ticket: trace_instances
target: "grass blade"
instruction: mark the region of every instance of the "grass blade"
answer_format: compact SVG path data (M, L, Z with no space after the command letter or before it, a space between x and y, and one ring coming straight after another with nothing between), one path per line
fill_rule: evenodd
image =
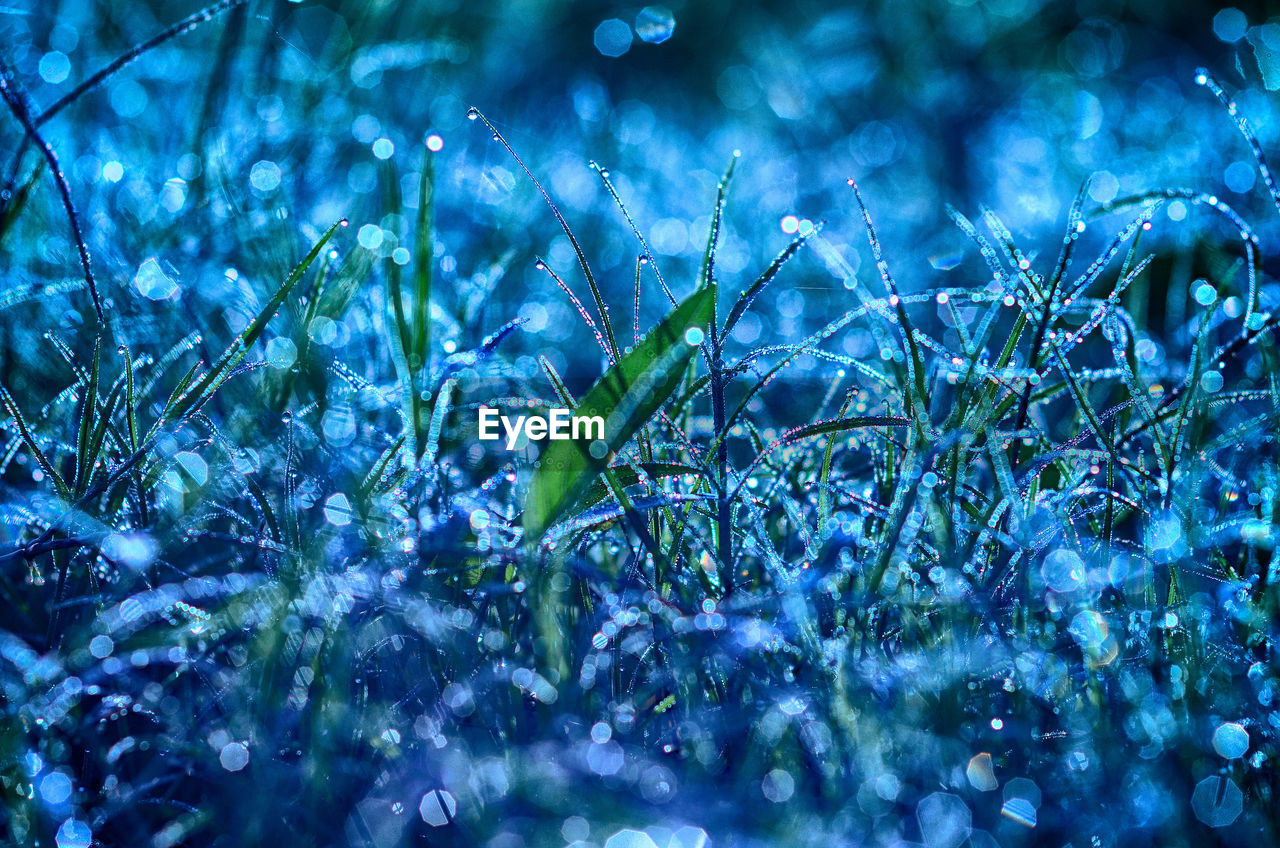
M586 445L570 440L549 441L530 485L523 517L526 539L537 540L554 522L579 502L592 483L608 465L608 457L622 448L642 426L674 392L686 367L697 351L697 345L686 342L686 329L706 327L711 318L715 286L698 290L675 309L631 351L621 357L588 391L576 408L579 416L601 416L606 420L603 444Z
M265 330L266 326L275 315L294 287L310 267L336 231L348 223L345 218L330 227L286 278L260 312L232 342L211 368L188 389L169 403L154 426L159 427L163 423L181 419L199 407L224 383Z

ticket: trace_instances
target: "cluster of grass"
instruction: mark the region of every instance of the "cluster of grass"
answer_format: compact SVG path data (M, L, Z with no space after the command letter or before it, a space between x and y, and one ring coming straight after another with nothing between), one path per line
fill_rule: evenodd
M0 224L6 250L56 226L69 227L83 278L12 287L0 294L0 693L0 827L14 844L102 845L293 844L623 845L776 844L1191 844L1276 839L1275 581L1278 410L1275 296L1252 229L1216 195L1165 189L1091 208L1078 196L1059 247L1043 256L1019 244L994 212L952 218L974 247L954 286L901 288L915 257L885 256L858 187L849 182L849 213L864 225L874 273L858 276L817 226L808 226L754 279L725 280L715 258L737 157L722 177L697 278L670 280L620 200L615 222L636 234L635 290L621 297L598 282L573 230L543 191L579 262L573 270L539 260L599 342L600 379L577 395L545 357L537 380L517 374L502 352L518 321L446 353L438 325L467 326L434 302L433 157L424 150L415 221L404 221L405 264L351 246L344 220L317 234L270 221L296 252L280 283L263 292L228 273L225 297L250 304L230 325L141 307L94 277L71 186L18 79L5 71L0 89L23 134ZM751 348L734 341L734 327L805 250L844 270L850 305L814 335ZM603 446L554 441L508 454L475 440L479 406L522 409L561 405L609 418ZM794 374L823 386L817 404L785 404ZM638 303L656 287L670 307L644 334ZM869 359L832 349L850 333L869 339ZM343 350L320 341L340 321L354 338ZM471 114L542 190L493 124ZM1267 187L1274 183L1244 122ZM124 62L75 90L79 98Z

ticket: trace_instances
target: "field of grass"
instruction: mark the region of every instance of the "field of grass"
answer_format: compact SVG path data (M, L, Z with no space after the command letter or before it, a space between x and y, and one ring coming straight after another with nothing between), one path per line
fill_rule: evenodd
M1280 194L1266 160L1280 134L1269 60L1229 74L1191 64L1143 84L1105 64L1150 28L1103 15L1040 34L1074 71L1047 84L1071 117L1001 111L965 130L970 177L911 170L913 120L883 114L836 133L808 81L786 91L812 101L781 142L752 108L785 122L794 104L765 82L747 107L745 44L785 66L791 47L765 44L766 16L741 12L710 85L732 122L699 112L700 66L676 51L708 10L529 4L527 28L579 46L510 58L520 21L450 6L224 0L185 19L162 3L121 13L90 3L0 10L0 509L0 837L7 846L309 845L672 848L795 845L1056 846L1280 844L1277 535L1280 531L1280 290L1273 272ZM480 409L527 416L558 407L606 418L604 438L516 444L478 439ZM1015 41L1036 10L920 3L907 23L976 15L990 51ZM647 105L630 87L668 46L691 75L682 111ZM1280 26L1218 14L1199 23L1244 52ZM796 51L886 23L882 17L822 16ZM519 81L539 61L571 82L562 98L540 74ZM607 27L626 18L627 55L616 57ZM1178 132L1154 130L1161 108L1179 115ZM1056 195L1083 168L1078 194Z

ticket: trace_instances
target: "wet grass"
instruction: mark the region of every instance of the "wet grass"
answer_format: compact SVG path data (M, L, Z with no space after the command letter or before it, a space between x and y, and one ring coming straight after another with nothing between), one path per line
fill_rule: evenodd
M571 356L600 366L590 387L573 389L546 356L533 376L515 369L504 351L521 322L482 328L461 348L438 341L471 323L464 301L439 297L432 152L424 149L405 263L355 245L345 219L316 234L290 221L271 223L277 281L226 273L213 294L241 311L193 319L169 302L139 310L135 292L95 281L69 182L14 78L6 77L6 102L25 135L0 223L7 251L60 219L72 230L83 278L7 289L0 299L4 332L0 472L0 767L5 832L14 844L265 844L485 844L603 843L623 827L649 827L658 844L831 844L833 840L940 845L1273 843L1277 476L1276 291L1252 227L1213 193L1164 188L1097 207L1081 190L1052 249L1019 243L995 211L951 215L971 247L947 286L925 284L922 257L886 253L870 212L891 198L865 197L851 179L847 202L827 218L861 225L870 262L857 273L819 226L806 223L759 275L727 280L715 262L738 156L719 180L697 275L668 278L603 166L595 169L619 217L571 224L492 122L472 112L562 225L576 268L526 256L563 291L598 348ZM845 305L813 334L745 346L733 332L766 291L799 283L795 259L812 251L843 272ZM509 453L475 439L479 406L524 410L563 406L611 417L602 445L558 441ZM634 293L599 281L574 229L629 226L635 235ZM1275 188L1248 124L1239 124L1273 193ZM861 357L837 343L853 335L867 344ZM402 208L393 171L384 206ZM664 313L646 322L638 304L657 301Z

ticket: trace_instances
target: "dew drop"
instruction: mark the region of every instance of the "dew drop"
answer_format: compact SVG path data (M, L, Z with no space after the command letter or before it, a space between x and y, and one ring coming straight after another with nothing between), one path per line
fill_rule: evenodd
M1250 742L1248 732L1240 723L1228 722L1218 726L1213 735L1212 742L1215 751L1225 759L1239 759L1247 752Z
M640 39L646 43L659 44L666 41L672 36L676 22L670 9L662 6L646 6L637 16L635 22L635 30Z
M242 742L230 742L222 747L219 756L220 763L225 770L232 772L242 771L248 764L250 757L248 747Z

